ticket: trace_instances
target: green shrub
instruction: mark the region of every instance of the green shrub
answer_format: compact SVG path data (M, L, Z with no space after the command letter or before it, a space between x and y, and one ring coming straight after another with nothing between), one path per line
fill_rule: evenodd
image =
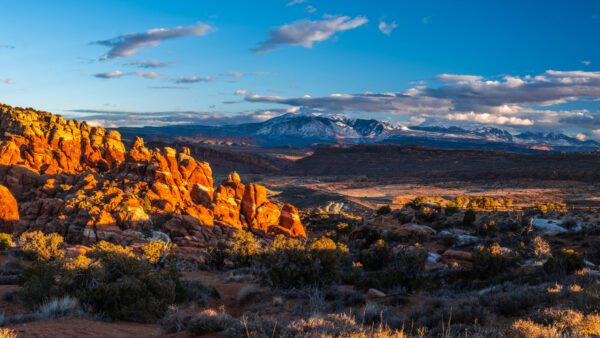
M381 238L381 235L379 231L372 227L368 226L363 226L360 230L357 235L357 238L362 239L364 242L362 246L363 248L367 248Z
M386 266L384 270L368 272L355 282L359 288L364 289L374 288L383 290L392 289L400 286L405 288L410 292L414 291L422 287L426 279L424 268L427 261L427 251L423 249L414 247L405 247L394 253Z
M445 213L448 215L450 215L458 212L459 210L459 206L456 201L455 203L454 201L448 203L445 208Z
M263 254L261 259L264 272L264 279L267 283L277 287L287 288L296 287L300 287L308 285L326 285L337 281L340 277L342 265L347 258L348 252L348 248L344 245L340 243L337 244L330 239L323 237L310 244L307 249L296 239L286 237L282 235L278 235L273 242L272 247Z
M425 279L424 270L428 255L426 250L419 248L403 248L394 255L387 273L391 280L390 286L400 285L406 288L409 292L420 288Z
M536 236L531 242L529 246L529 255L534 258L543 259L547 258L551 256L551 250L550 246L547 241L545 241L541 236Z
M545 271L550 274L571 274L576 271L581 270L585 267L585 263L583 254L575 252L574 250L568 249L563 249L553 257L549 258L543 266L544 270Z
M494 243L489 246L480 246L473 254L473 271L476 276L480 278L489 278L497 275L505 271L510 267L515 265L517 263L515 255L510 250L501 248L498 243Z
M147 260L141 259L132 254L130 249L102 241L84 255L74 259L59 259L52 261L38 261L24 271L19 281L22 287L17 296L24 303L34 307L44 303L53 298L71 297L79 300L84 309L101 314L110 319L143 322L151 322L163 317L169 305L175 302L180 273L172 266L167 270L155 270Z
M170 248L166 244L165 242L159 241L149 241L141 247L143 253L142 257L152 264L156 264L160 261L163 256L168 254Z
M412 209L416 209L420 208L423 203L425 203L429 202L429 198L425 196L420 196L418 197L417 197L412 201L411 206L414 208Z
M24 253L30 258L47 261L64 257L65 254L64 241L63 237L56 233L52 233L47 235L40 231L24 232L19 238L19 244Z
M361 250L359 256L360 262L366 270L377 270L381 269L386 266L390 259L390 249L387 244L384 240L381 239L371 245L370 249Z
M471 208L469 208L465 213L463 219L463 225L468 226L469 226L473 225L476 220L476 215L475 211Z
M377 211L377 215L381 215L390 214L391 212L392 211L390 206L388 205L387 205L380 207Z
M261 246L259 241L254 237L252 233L241 230L237 230L233 235L231 239L227 242L228 250L227 256L239 267L248 266L252 266L256 261L261 252Z
M11 235L4 233L0 233L0 251L2 251L6 250L10 248L12 244L12 239Z
M492 236L496 231L496 224L494 220L490 220L478 226L477 225L475 230L478 235L483 236Z
M5 328L1 328L0 331L0 338L16 338L17 336L16 331L13 329Z

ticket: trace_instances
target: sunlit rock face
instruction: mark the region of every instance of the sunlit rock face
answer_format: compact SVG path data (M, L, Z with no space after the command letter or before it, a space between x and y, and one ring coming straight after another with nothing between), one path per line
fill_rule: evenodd
M142 138L135 138L127 150L118 132L65 119L47 112L16 108L0 104L0 184L6 186L3 191L24 201L18 205L10 199L12 217L24 227L59 232L69 240L76 242L92 242L105 239L126 244L140 240L136 234L143 230L156 229L175 235L173 240L182 246L203 247L207 242L219 240L237 229L251 229L268 233L284 233L290 236L307 236L296 209L289 204L280 208L268 200L265 187L254 184L243 185L237 173L233 172L215 189L210 164L193 159L187 147L178 151L172 148L147 149Z
M0 185L0 232L11 233L15 231L16 224L19 222L19 218L18 207L17 202L9 190L5 186Z

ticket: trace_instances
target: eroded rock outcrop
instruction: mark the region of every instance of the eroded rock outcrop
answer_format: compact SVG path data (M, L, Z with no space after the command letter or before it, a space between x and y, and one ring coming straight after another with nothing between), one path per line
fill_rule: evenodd
M10 233L14 232L16 224L18 223L19 219L18 207L17 202L9 190L5 186L0 185L0 232Z
M125 244L138 241L140 232L152 228L176 235L174 240L179 246L199 247L228 235L237 229L248 228L268 233L283 233L293 236L307 236L296 209L289 204L280 208L268 200L266 187L254 184L244 185L235 172L215 188L211 169L208 163L194 159L187 148L174 149L169 147L147 149L142 138L135 138L127 151L118 132L90 126L84 122L68 121L46 112L11 107L0 104L0 181L14 196L20 196L25 202L19 204L20 224L50 232L58 232L74 243L86 243L107 239Z

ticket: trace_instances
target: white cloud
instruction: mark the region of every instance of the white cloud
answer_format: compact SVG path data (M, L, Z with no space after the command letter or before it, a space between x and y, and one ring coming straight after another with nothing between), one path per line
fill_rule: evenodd
M172 28L164 28L152 29L142 33L134 33L124 34L112 39L97 41L93 43L105 46L110 47L108 54L100 59L105 60L115 59L119 57L132 56L141 48L146 47L155 47L159 45L161 41L171 39L187 36L200 36L205 35L215 30L215 28L201 22L196 23L198 24L185 27L180 26Z
M365 17L359 16L355 18L351 18L347 16L327 16L322 20L312 21L307 19L298 21L272 29L269 33L269 38L259 43L259 46L253 50L257 54L263 54L275 50L281 45L300 46L312 49L314 42L325 41L338 32L354 29L367 23L368 21Z
M461 121L474 122L486 124L507 125L529 126L534 124L534 122L528 119L523 119L516 117L508 117L500 115L494 115L487 113L477 113L471 112L469 113L460 113L448 114L445 116L447 120L452 121Z
M237 95L252 95L254 94L246 90L236 90L234 94Z
M474 75L463 75L441 74L435 78L446 83L434 88L422 85L418 85L401 92L349 94L335 94L327 96L315 97L306 96L289 98L277 96L263 96L251 93L246 94L245 101L281 104L335 112L360 112L413 115L451 119L455 121L469 121L494 124L524 126L541 123L547 126L556 127L562 125L600 125L600 114L589 114L584 112L580 117L577 111L555 111L550 109L540 110L532 107L551 106L566 102L591 99L596 100L600 98L600 72L570 71L559 71L549 70L540 75L519 77L515 76L504 76L501 80L487 81L482 77Z
M445 74L441 74L436 76L432 79L439 81L446 82L454 82L465 81L470 82L483 80L483 76L465 75Z
M161 75L154 72L150 72L137 71L135 74L142 77L150 79L159 79L162 77Z
M109 72L101 73L93 75L96 77L105 79L121 77L127 74L121 71L111 71Z
M549 70L545 72L547 73L546 74L551 76L564 78L564 80L571 80L568 78L584 78L584 79L588 78L596 79L600 79L600 71L595 71L591 72L585 71L561 71Z
M241 72L229 72L225 75L232 77L234 77L239 78L244 76L245 74Z
M297 4L301 4L307 2L307 0L293 0L286 4L288 5L285 6L291 6Z
M133 60L125 64L127 65L136 66L140 68L154 68L165 67L168 65L165 63L161 62L157 60L147 61L139 61Z
M591 65L591 61L586 60L582 60L581 63L587 66Z
M381 19L380 20L378 27L380 31L384 34L389 36L393 30L397 28L398 26L396 22L394 21L387 23Z
M163 76L154 72L149 72L139 71L126 73L121 71L116 70L118 71L113 71L102 73L96 74L94 75L95 77L104 79L117 78L125 76L134 75L142 77L149 79L159 79Z
M278 108L274 109L230 113L215 111L160 111L156 112L98 109L81 109L71 110L61 115L66 118L85 119L88 123L92 123L97 126L110 127L129 127L152 126L180 125L207 125L211 126L257 122L261 122L286 113L298 110L294 108Z
M308 13L314 13L318 10L314 7L315 6L309 5L304 8L304 10Z
M170 89L187 90L191 88L187 86L151 86L148 88L157 89Z
M180 76L180 77L172 79L170 80L176 83L189 83L208 82L212 82L217 80L216 78L208 76L204 77L192 76Z

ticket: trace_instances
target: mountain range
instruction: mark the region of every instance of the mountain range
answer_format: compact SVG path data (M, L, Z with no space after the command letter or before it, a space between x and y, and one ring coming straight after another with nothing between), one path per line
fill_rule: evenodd
M177 125L157 127L125 128L117 128L124 135L139 135L154 136L158 139L175 138L191 141L199 139L238 145L250 145L262 147L276 147L283 146L302 147L317 144L348 143L367 144L411 144L441 148L502 150L526 153L552 151L593 151L600 150L600 143L592 140L582 140L560 133L525 132L514 134L506 130L489 126L470 128L451 126L424 125L407 127L393 125L373 119L351 119L340 117L330 117L314 115L289 113L263 122L220 126L188 125Z

